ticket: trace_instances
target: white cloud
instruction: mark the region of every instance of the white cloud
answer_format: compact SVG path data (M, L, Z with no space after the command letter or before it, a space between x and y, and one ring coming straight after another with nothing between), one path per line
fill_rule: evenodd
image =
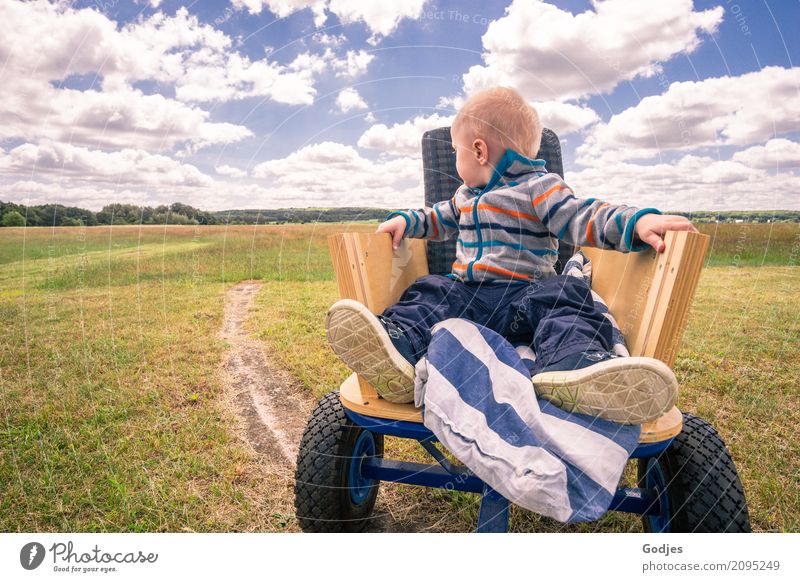
M348 40L344 34L332 35L325 33L314 33L311 38L312 43L324 46L337 47L342 45Z
M276 74L276 65L261 61L252 63L231 49L231 40L224 34L200 23L183 8L170 18L160 12L120 28L96 9L73 9L66 3L37 2L0 2L0 60L3 64L4 95L0 103L0 139L18 138L33 142L43 138L101 147L165 150L187 143L191 148L235 142L252 134L241 125L211 122L209 112L157 93L148 95L130 84L139 79L174 85L176 95L190 102L255 94L292 95L288 100L307 102L314 89L308 85L308 75L283 66ZM97 75L90 89L63 88L62 81L76 75Z
M295 189L298 199L315 206L365 205L383 207L397 207L420 206L423 200L421 163L419 159L401 158L372 160L362 157L353 147L334 142L323 142L304 147L281 159L267 161L257 165L253 171L254 177L271 180L275 188Z
M416 157L421 157L421 139L425 131L451 125L454 116L443 116L435 113L428 116L421 115L402 123L396 123L389 127L384 124L373 125L362 134L356 144L360 147L380 150L388 154Z
M557 135L562 136L576 132L599 121L599 117L594 110L586 106L552 101L532 103L538 113L543 126L553 130Z
M268 97L277 102L291 104L310 104L316 92L314 75L324 70L324 64L309 66L312 59L299 57L300 61L286 66L265 58L254 61L232 49L233 43L227 35L211 26L202 23L183 6L172 18L159 12L144 20L128 24L112 38L112 42L124 44L118 52L123 55L123 65L104 73L118 76L126 82L144 79L152 79L176 85L176 99L193 102L226 101L256 96Z
M374 124L377 120L374 114L370 111L364 116L364 120L365 122Z
M49 142L40 144L25 143L4 154L0 153L0 174L19 175L49 178L54 176L82 182L117 182L127 184L140 184L202 187L211 184L211 178L202 173L193 165L181 163L167 156L150 154L141 150L125 149L111 153L79 147L70 144Z
M453 96L446 96L440 97L435 108L439 109L452 110L457 111L462 106L466 99L464 95L457 95Z
M366 72L368 66L375 56L363 50L353 51L355 50L348 50L345 59L333 62L333 67L337 72L337 76L351 77L355 77Z
M800 176L787 172L775 175L752 164L745 165L735 154L731 160L720 160L705 156L686 155L672 164L636 164L625 162L612 162L575 172L567 172L566 179L577 195L582 198L595 197L617 204L622 203L642 207L655 207L663 211L676 210L688 211L703 210L741 210L800 209L800 199L796 194L800 186Z
M248 174L244 171L229 165L221 165L215 167L215 172L222 175L234 178L240 178L244 177Z
M233 6L240 9L245 8L251 13L259 13L265 8L282 19L296 11L310 8L314 15L315 26L320 27L326 22L328 12L336 15L343 24L349 24L355 22L364 22L372 33L371 42L375 43L383 36L387 36L394 32L403 19L415 19L419 17L426 0L394 0L390 2L381 2L358 0L232 0Z
M385 152L417 157L421 155L420 144L423 133L429 130L452 125L455 115L445 116L435 113L428 116L421 115L402 123L396 123L390 127L384 124L376 124L364 132L357 142L359 147L378 149ZM590 107L552 101L553 102L531 103L536 108L543 126L555 131L559 137L578 131L599 121L599 116ZM463 95L439 99L438 109L449 109L451 105L456 111L463 105L464 99Z
M373 34L368 41L374 44L383 36L387 36L396 30L400 22L404 19L417 19L420 15L426 0L394 0L390 2L367 2L363 0L330 0L329 10L336 15L343 24L347 24L360 21L364 22Z
M320 27L325 23L327 16L325 9L329 0L232 0L232 6L240 9L245 8L252 14L258 14L265 8L280 18L284 18L297 11L310 8L314 15L315 26Z
M336 104L339 108L341 112L346 113L355 109L366 109L368 106L357 90L349 87L339 92L336 100Z
M359 155L355 148L334 142L325 142L305 147L281 159L271 160L258 165L253 172L259 183L239 181L232 188L230 182L213 180L203 186L117 183L113 187L81 182L66 174L48 182L21 179L12 183L0 184L0 199L30 204L41 204L54 201L95 210L112 202L122 202L150 206L179 201L204 209L301 207L308 206L363 206L388 208L417 208L423 206L422 169L420 159L403 158L370 160ZM225 175L226 171L221 165L216 171Z
M208 112L159 95L144 95L141 91L128 88L105 92L90 90L56 89L50 85L18 78L0 102L0 139L22 138L31 141L45 138L55 141L67 141L97 147L167 150L183 143L191 144L193 148L236 142L253 134L245 126L210 122Z
M707 78L701 81L675 82L664 94L646 97L637 105L611 117L610 121L595 126L584 143L577 151L578 163L589 165L605 160L634 159L647 159L669 150L689 150L704 146L745 145L762 142L772 135L800 131L800 68L767 67L761 70L736 77Z
M473 66L464 76L464 86L467 93L492 85L507 85L518 89L524 97L532 101L564 100L613 90L620 82L640 76L649 77L661 72L660 64L679 54L691 53L700 43L699 33L713 33L721 21L723 13L722 6L700 12L694 11L692 0L661 0L657 2L643 2L639 0L619 0L593 1L594 9L576 15L540 0L514 0L506 10L506 15L490 24L482 39L484 65Z
M800 143L780 138L769 140L764 146L755 146L736 153L732 156L732 160L756 168L781 171L788 168L792 169L800 168Z

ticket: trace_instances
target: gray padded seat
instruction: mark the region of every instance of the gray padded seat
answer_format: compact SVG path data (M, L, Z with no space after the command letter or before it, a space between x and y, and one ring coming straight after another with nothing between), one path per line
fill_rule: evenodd
M425 199L425 206L431 206L437 202L449 199L462 183L456 172L456 157L452 149L449 127L443 127L425 132L422 139L422 147ZM442 242L428 241L428 260L430 273L446 275L451 272L451 266L456 257L456 243L455 238ZM544 128L540 149L537 158L545 159L547 171L556 173L563 178L563 166L559 139L553 131ZM557 273L561 273L564 264L574 253L574 247L559 240L559 256L555 267Z

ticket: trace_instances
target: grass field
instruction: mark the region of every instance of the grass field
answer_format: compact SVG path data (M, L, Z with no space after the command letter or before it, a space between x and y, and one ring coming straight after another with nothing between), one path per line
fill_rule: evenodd
M240 280L255 278L265 282L248 329L265 342L271 355L317 397L336 388L348 372L327 347L322 322L324 311L337 297L325 236L348 229L371 233L375 224L357 224L191 227L0 228L0 531L297 531L291 503L291 483L270 474L232 428L236 422L217 372L226 346L218 337L225 289ZM800 290L800 224L740 224L701 225L714 238L675 369L682 386L678 406L712 421L732 451L744 484L755 530L800 532L800 449L794 431L800 423L800 326L796 306ZM468 531L475 525L477 496L388 484L407 515L425 514L439 531ZM569 526L514 508L510 526L516 531L640 531L637 517L610 513L597 523ZM410 443L389 438L386 455L423 461L424 457Z

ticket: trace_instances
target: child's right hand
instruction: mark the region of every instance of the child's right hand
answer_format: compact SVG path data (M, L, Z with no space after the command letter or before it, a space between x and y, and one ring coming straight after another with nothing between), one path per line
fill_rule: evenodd
M379 225L375 233L387 232L391 234L392 238L392 245L394 250L397 249L402 238L406 227L406 220L403 216L397 215Z

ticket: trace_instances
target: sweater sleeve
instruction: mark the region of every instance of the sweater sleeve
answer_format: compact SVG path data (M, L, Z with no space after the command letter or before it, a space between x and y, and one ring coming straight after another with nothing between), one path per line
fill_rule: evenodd
M435 203L432 207L428 207L392 212L386 216L386 220L398 215L404 217L406 222L404 237L443 241L458 233L458 224L460 217L459 202L463 194L461 187L450 199Z
M551 173L531 182L531 193L533 209L543 225L559 239L574 245L595 247L623 252L637 252L649 249L650 245L640 240L635 233L635 223L642 215L652 213L661 214L660 210L653 208L640 209L626 205L614 205L595 198L582 199L575 196L573 192L557 174Z

